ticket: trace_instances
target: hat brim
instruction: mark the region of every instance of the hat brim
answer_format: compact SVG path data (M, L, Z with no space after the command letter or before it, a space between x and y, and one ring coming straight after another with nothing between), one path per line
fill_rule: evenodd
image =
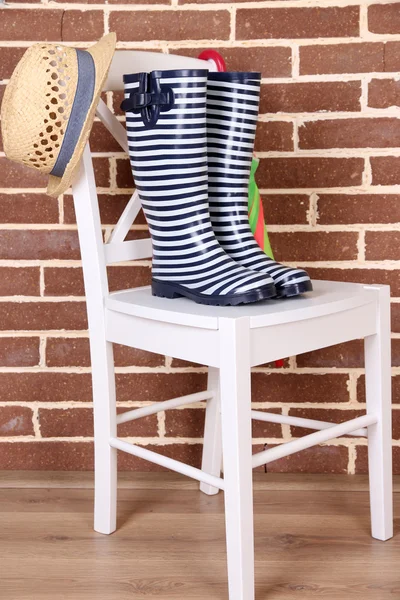
M116 42L116 37L115 33L109 33L93 46L87 50L92 56L95 64L96 74L95 84L92 102L90 106L77 143L75 149L62 177L49 176L47 192L50 196L56 197L63 193L70 187L90 134L95 116L97 107L114 53Z

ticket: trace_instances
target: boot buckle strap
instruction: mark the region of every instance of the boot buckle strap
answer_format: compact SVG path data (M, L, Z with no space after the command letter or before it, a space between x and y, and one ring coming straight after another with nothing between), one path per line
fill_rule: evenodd
M165 112L169 111L173 107L174 101L174 94L172 89L168 87L164 87L164 89L159 92L141 92L137 91L130 94L130 96L123 101L121 105L121 109L126 112L140 113L144 108L152 106L160 106L160 111Z

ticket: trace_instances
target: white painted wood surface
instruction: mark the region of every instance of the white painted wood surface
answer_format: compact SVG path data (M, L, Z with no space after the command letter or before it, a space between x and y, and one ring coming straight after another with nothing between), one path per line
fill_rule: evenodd
M222 454L221 417L220 386L219 368L209 367L208 372L208 383L207 388L212 397L207 401L205 422L204 435L204 447L202 459L202 470L215 476L219 477L221 473ZM218 493L219 489L203 483L200 486L201 491L208 495L214 495Z
M388 287L378 286L369 288L369 294L377 296L377 310L376 314L377 328L376 334L365 338L365 366L367 414L376 417L376 423L368 428L368 453L372 536L383 541L393 537L392 439L391 388L391 351L390 328L390 293Z
M333 423L291 416L260 411L252 410L252 419L267 422L282 424L299 427L320 430L326 429L331 427ZM349 432L348 435L354 436L367 437L368 432L367 428L361 428Z
M367 414L345 422L340 424L332 424L328 427L289 442L284 443L253 455L253 468L261 466L290 455L296 452L309 448L327 441L347 434L356 429L376 424L377 420L376 416Z
M250 367L250 325L248 316L234 319L220 318L220 382L221 404L222 439L225 491L225 512L229 591L229 600L254 600L254 535L253 512L252 463L251 398Z
M118 449L187 475L201 482L201 490L210 495L225 487L227 542L230 600L254 600L253 517L251 467L317 444L332 437L355 431L363 436L368 429L372 530L372 536L387 540L392 534L392 504L389 287L333 282L314 282L314 292L303 297L234 307L207 307L182 298L174 300L153 297L149 287L109 293L106 265L119 260L131 260L151 255L150 240L123 241L140 207L134 194L107 245L103 241L90 149L87 144L73 187L73 192L82 257L88 314L92 368L95 434L95 530L108 534L116 529L116 453ZM316 428L317 432L251 457L251 423L250 366L351 340L365 337L367 405L367 415L340 425L304 420L302 425ZM208 390L196 398L208 398L202 470L131 444L117 437L117 423L112 342L204 364L210 366ZM117 51L112 64L106 89L122 89L122 73L145 69L207 67L199 60L152 53ZM122 138L121 125L104 104L100 104L98 114L122 147L126 147L126 140ZM163 410L188 402L196 395L163 403ZM158 404L140 410L142 415L158 411L162 407ZM138 411L132 411L118 422L138 418ZM224 479L220 479L221 453L224 465Z

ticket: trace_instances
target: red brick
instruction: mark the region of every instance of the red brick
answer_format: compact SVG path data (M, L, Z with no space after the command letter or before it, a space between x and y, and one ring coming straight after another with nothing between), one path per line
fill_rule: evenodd
M90 136L90 147L92 152L122 152L121 146L117 143L115 139L108 131L105 127L102 122L95 121L93 125Z
M96 185L101 188L106 188L110 187L110 164L108 158L100 157L93 158L93 162L95 177Z
M44 292L45 296L84 296L83 273L81 267L44 267L44 279L45 287Z
M355 340L350 342L337 345L297 356L297 366L301 368L305 367L328 368L336 367L339 368L364 368L364 347L363 340ZM392 366L400 366L400 339L392 339Z
M117 170L116 181L118 188L128 188L133 190L134 185L130 163L128 159L116 159Z
M348 376L345 374L310 374L288 373L263 373L257 372L252 374L252 393L253 401L258 402L286 402L290 403L305 402L333 402L340 403L349 401L349 394L347 388Z
M396 367L400 366L400 339L395 338L391 340L391 348L392 366Z
M116 4L114 5L123 4L170 4L170 0L85 0L84 4ZM82 0L68 0L68 4L78 3L82 5ZM65 0L53 0L56 2L60 2L64 3Z
M166 437L172 437L195 438L203 438L204 430L205 410L201 409L185 409L183 410L170 410L165 412L166 418L165 422L166 428ZM282 438L281 424L262 422L264 421L253 420L252 424L253 438ZM268 409L268 412L281 414L280 409Z
M124 373L117 375L117 399L121 401L161 401L206 390L206 374L196 373L176 373L172 374L156 373Z
M46 365L50 367L76 366L81 367L85 367L90 366L89 338L58 338L48 338L46 346ZM163 356L130 347L114 344L114 358L116 366L132 366L130 365L152 367L163 366L165 361Z
M314 261L326 261L353 260L357 259L357 246L358 234L354 232L274 232L269 234L272 247L277 260L290 262L295 261L301 262Z
M86 305L82 302L0 302L0 330L12 330L39 331L65 329L74 330L87 329Z
M364 474L368 473L368 450L367 446L361 446L357 446L356 472L358 474ZM400 447L394 445L393 450L393 474L397 475L400 474Z
M400 70L400 42L385 42L385 72L396 72Z
M400 410L396 409L393 409L392 414L393 434L393 439L400 439Z
M400 404L400 376L396 375L392 375L392 403L398 405L396 404ZM366 403L365 376L361 375L357 380L357 401L361 403Z
M376 118L344 119L334 119L330 120L326 119L306 122L299 128L299 149L305 149L351 148L379 148L396 147L400 145L400 119L394 118Z
M283 8L237 9L236 22L236 40L284 38L290 39L328 37L350 37L359 35L359 7L353 6L346 7L325 7Z
M171 357L171 366L174 368L198 367L203 367L205 366L198 364L200 363L196 363L175 358ZM265 367L270 369L277 368L275 362L270 362L272 363L266 363L259 366ZM286 369L289 365L288 359L284 359L284 366ZM278 367L279 369L282 367Z
M114 358L116 366L132 366L130 365L145 367L153 367L164 366L165 362L165 356L130 347L114 344Z
M353 111L360 111L361 84L355 80L351 82L316 82L296 83L274 84L265 84L261 86L260 109L260 113L271 113L286 112L290 113L305 112Z
M49 259L79 259L80 255L77 231L61 230L24 230L4 230L0 231L0 259L26 259L31 260L38 259L42 260Z
M197 11L175 11L137 11L133 13L124 11L110 12L110 30L116 32L119 41L176 40L220 39L225 40L229 38L230 30L230 13L224 10L208 11L201 11L201 18Z
M318 224L326 224L381 223L398 223L400 220L400 195L380 194L318 194Z
M32 41L57 41L63 39L61 35L61 29L63 14L63 10L47 10L36 8L34 10L28 9L2 10L2 17L0 20L0 40L5 41L23 40Z
M360 410L325 409L315 408L294 408L289 410L289 415L294 417L310 419L328 422L334 424L338 424L355 418L363 415L366 411ZM314 432L315 430L295 426L290 427L292 437L301 437Z
M311 157L262 158L257 173L257 179L259 187L272 189L281 188L318 188L343 187L361 185L364 166L364 160L360 158Z
M364 366L364 349L362 340L355 340L350 342L339 344L311 352L298 355L296 359L297 366L301 368L307 367L328 368L332 367L349 368L358 368Z
M392 303L391 306L391 329L393 333L400 333L400 303ZM392 291L392 295L393 293L393 289Z
M368 106L375 108L388 108L394 106L400 106L400 81L393 79L372 79L368 85Z
M400 33L400 3L386 4L376 4L368 6L368 28L370 32L381 34L396 34Z
M8 372L4 372L0 374L0 380L2 387L1 402L61 402L72 401L70 402L92 401L91 381L91 377L90 373L69 373L47 372L22 373Z
M215 48L223 57L227 66L228 71L253 71L256 65L257 70L261 71L263 78L274 77L290 77L292 72L291 55L291 49L288 47L256 47L244 48L246 47L235 48L221 47ZM173 49L173 53L176 54L197 58L203 50L210 49L207 47L199 48L191 48Z
M59 219L59 212L57 199L48 196L44 194L10 194L0 193L0 223L24 223L28 224L35 223L58 223Z
M365 235L366 253L366 260L400 260L400 232L396 231L367 231Z
M94 465L93 456L93 444L89 442L53 442L41 441L39 442L21 443L15 442L9 443L1 443L0 448L0 469L7 470L13 469L18 470L58 470L62 471L77 470L81 471L88 470L93 470Z
M4 406L0 408L0 437L34 435L34 432L32 420L32 411L30 408L18 406Z
M0 48L0 79L9 79L11 76L17 64L22 57L25 51L25 48L9 47Z
M85 11L73 10L67 10L63 12L62 25L62 41L97 41L104 33L104 16L102 11L98 10Z
M325 445L313 447L291 455L268 464L267 467L267 473L336 473L347 473L348 461L348 449L346 446L334 445Z
M120 107L122 102L124 98L124 92L120 91L113 91L112 94L112 109L114 113L114 114L124 116L123 123L125 123L125 113ZM151 51L156 51L152 49Z
M40 429L42 437L93 437L93 408L39 409L39 410L39 419ZM154 415L123 424L118 427L118 437L153 437L157 436L157 416ZM127 409L119 409L118 413L124 412Z
M1 402L39 402L92 401L91 377L90 373L61 373L55 372L13 373L5 372L0 374L0 381L2 388ZM166 374L162 373L118 373L116 377L117 400L122 402L133 401L160 401L204 390L206 386L205 375L193 373Z
M259 122L257 126L257 131L255 143L255 151L291 151L294 149L293 134L293 124L288 122L271 121L267 122Z
M182 359L171 357L171 366L174 368L200 367L201 365L197 363L191 361L187 361Z
M267 225L280 224L305 224L308 222L307 217L309 206L309 196L298 194L262 194L262 202L264 210L264 215Z
M0 337L0 366L5 367L24 367L37 366L39 363L39 337L27 337Z
M0 296L10 296L17 295L36 296L40 296L40 272L39 267L0 267Z
M169 437L197 438L203 438L204 431L205 411L204 409L197 408L195 409L173 410L166 411L165 418L166 436Z
M281 424L275 423L271 423L258 420L252 420L252 434L253 438L282 438L282 428ZM267 412L275 414L282 414L280 409L269 408L267 409L256 409L262 412Z
M84 296L83 276L81 267L47 267L44 269L45 279L45 296ZM116 291L122 289L126 289L149 285L151 281L151 271L150 267L140 266L113 266L108 268L110 291Z
M300 75L315 74L358 73L364 73L385 71L384 64L384 53L385 47L383 43L365 43L336 44L304 46L300 47Z
M308 274L314 279L333 281L341 281L368 284L377 284L390 285L392 296L400 296L400 271L396 270L357 268L346 269L336 268L321 268L307 267Z
M372 185L396 185L400 184L400 157L388 156L382 156L378 157L371 157L370 161L372 169Z
M130 194L99 194L98 197L101 220L104 225L112 225L116 224L131 196ZM64 222L68 224L76 224L76 219L72 196L64 196ZM143 224L146 222L142 211L140 212L135 220L134 224Z
M0 187L4 188L8 187L13 188L47 188L47 177L36 170L29 168L24 165L11 161L4 157L0 157ZM7 11L2 10L2 14L7 13Z

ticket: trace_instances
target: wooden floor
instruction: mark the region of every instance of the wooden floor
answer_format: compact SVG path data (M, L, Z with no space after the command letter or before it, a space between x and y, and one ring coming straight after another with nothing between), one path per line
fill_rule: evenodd
M93 493L91 474L0 473L0 597L4 600L129 600L156 598L162 600L227 600L227 585L224 536L223 495L208 497L198 492L196 483L175 475L163 474L123 474L120 479L118 514L119 529L111 537L98 534L92 530ZM313 600L395 600L400 599L400 483L395 484L395 538L385 543L374 540L369 535L369 510L366 478L358 476L298 476L255 474L256 600Z

